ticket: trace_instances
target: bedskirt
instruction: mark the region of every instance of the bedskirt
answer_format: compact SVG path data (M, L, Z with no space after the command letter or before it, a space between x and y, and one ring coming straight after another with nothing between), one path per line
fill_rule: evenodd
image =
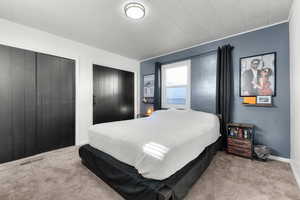
M122 162L99 150L94 148L88 144L80 147L79 152L83 164L96 175L116 191L124 198L127 200L181 200L186 196L189 190L207 168L208 167L217 151L221 148L221 137L219 140L207 147L205 149L199 156L184 167L168 178L164 180L156 180L145 178L139 174L135 168Z

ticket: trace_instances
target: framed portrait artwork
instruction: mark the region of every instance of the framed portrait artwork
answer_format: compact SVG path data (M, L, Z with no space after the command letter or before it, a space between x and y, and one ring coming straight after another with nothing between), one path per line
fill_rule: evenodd
M276 52L240 58L240 97L272 96L276 96Z

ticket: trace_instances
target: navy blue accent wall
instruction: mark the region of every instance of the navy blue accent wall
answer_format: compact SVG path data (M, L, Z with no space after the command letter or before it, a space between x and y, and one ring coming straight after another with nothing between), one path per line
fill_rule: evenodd
M205 62L200 55L211 54L220 46L227 44L234 46L233 55L233 71L234 95L232 101L232 116L234 122L253 123L256 127L255 143L267 145L272 148L274 155L290 158L290 92L289 59L289 27L288 23L284 23L278 25L248 33L244 34L192 48L179 52L149 60L141 63L141 100L143 97L143 75L154 73L155 62L167 63L192 58L192 71L196 63L205 66ZM273 98L274 107L247 107L243 106L239 94L239 59L242 57L265 53L277 51L277 90L276 97ZM192 92L192 107L201 107L205 110L208 109L213 112L213 104L209 105L203 96L203 102L197 101L198 95L200 99L202 94L197 94ZM196 76L192 76L192 83L193 87L203 81L203 76L199 74L199 80ZM141 102L141 113L145 112L147 106ZM201 69L195 70L199 73ZM203 71L204 74L210 72ZM204 92L206 91L202 88Z
M195 56L191 58L191 108L194 110L198 110L206 112L216 113L216 103L217 90L216 92L217 86L217 76L216 78L217 70L217 50L212 52L203 54L199 56Z

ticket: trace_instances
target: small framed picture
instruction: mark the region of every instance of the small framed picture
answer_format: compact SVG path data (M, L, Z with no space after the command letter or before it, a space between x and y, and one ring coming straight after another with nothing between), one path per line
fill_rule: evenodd
M257 96L257 104L272 104L272 96Z
M155 75L153 74L149 74L151 75L144 75L144 97L147 98L153 98L154 96L154 89Z

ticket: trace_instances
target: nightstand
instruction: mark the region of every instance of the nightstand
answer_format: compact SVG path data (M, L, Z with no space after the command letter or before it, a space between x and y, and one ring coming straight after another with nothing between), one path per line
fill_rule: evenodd
M249 124L235 123L230 123L228 124L227 125L227 152L236 155L244 157L253 159L253 152L254 144L253 146L254 136L254 125Z

